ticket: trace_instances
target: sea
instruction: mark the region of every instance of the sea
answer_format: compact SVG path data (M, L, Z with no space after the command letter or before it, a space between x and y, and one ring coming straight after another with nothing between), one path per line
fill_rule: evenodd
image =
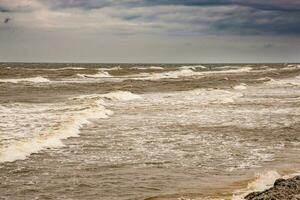
M272 186L277 178L294 176L300 172L300 64L294 63L234 64L135 64L26 63L0 63L0 199L7 200L57 199L80 200L241 200L250 192L264 190Z

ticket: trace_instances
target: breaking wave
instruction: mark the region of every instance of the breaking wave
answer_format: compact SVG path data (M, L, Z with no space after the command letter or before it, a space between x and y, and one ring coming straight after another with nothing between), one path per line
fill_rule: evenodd
M156 66L151 66L149 67L130 67L129 69L145 70L150 70L148 69L157 70L162 70L165 68Z
M28 78L11 79L0 79L0 82L11 83L27 82L39 83L52 82L49 79L39 76L38 77Z
M185 77L197 76L201 76L203 75L199 72L196 72L192 70L188 69L183 69L179 70L166 72L156 73L142 73L136 76L137 77L132 77L132 79L137 80L152 80L169 79L175 79Z
M300 86L300 76L295 76L297 77L282 79L272 79L270 78L267 83L268 85L281 86Z
M200 69L206 69L207 67L201 65L198 65L194 66L183 66L178 69L189 69L196 70L197 68Z
M98 73L94 74L77 74L78 77L87 78L105 78L112 77L108 72L104 71L99 71Z
M199 76L203 76L213 74L224 74L239 73L248 72L252 70L252 68L250 67L245 67L236 69L232 69L219 71L206 71L202 72L198 71L195 71L195 67L198 67L196 66L184 66L179 69L180 70L172 71L157 73L141 73L137 75L136 76L135 74L136 78L132 77L128 77L128 78L132 78L138 80L151 80L170 79L175 79L185 77Z
M70 99L65 102L57 104L42 104L38 105L26 104L15 104L3 106L0 106L0 117L2 120L0 123L0 130L4 133L0 136L3 137L0 144L0 162L11 162L17 160L23 160L33 153L37 153L44 149L51 148L57 148L64 145L62 140L72 137L78 137L80 134L80 129L85 125L89 124L91 119L97 119L106 118L113 114L113 112L105 107L105 103L108 101L128 101L141 98L140 96L126 91L118 91L105 94L98 94L75 97Z

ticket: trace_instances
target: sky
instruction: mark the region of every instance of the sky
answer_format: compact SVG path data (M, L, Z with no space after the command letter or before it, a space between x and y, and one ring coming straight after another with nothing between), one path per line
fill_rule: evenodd
M217 63L249 62L253 63L268 62L300 62L300 0L0 0L0 62L59 62L142 63Z

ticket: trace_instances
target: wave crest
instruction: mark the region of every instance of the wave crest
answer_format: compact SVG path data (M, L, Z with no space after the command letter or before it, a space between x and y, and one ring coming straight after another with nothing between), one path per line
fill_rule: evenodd
M10 79L0 79L0 82L13 83L26 82L41 83L52 82L48 79L40 76L36 77L28 78Z
M106 118L113 114L113 112L105 107L105 101L127 101L141 98L140 96L126 91L118 91L105 94L100 94L81 96L72 98L63 103L55 104L34 105L28 104L15 104L7 106L0 106L0 118L4 120L0 124L0 130L3 131L4 142L0 143L0 162L11 162L17 160L23 160L33 153L37 153L46 148L57 148L63 146L63 140L72 137L78 137L80 134L80 129L85 125L89 124L91 119L97 119Z

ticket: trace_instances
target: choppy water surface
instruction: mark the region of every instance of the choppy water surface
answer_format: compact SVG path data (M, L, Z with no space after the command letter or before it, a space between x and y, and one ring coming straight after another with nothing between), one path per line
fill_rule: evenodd
M232 65L190 65L86 64L24 64L2 63L0 69L0 198L7 199L100 199L106 200L139 199L176 199L180 198L197 199L241 199L249 192L268 188L276 178L300 172L300 149L300 64Z

